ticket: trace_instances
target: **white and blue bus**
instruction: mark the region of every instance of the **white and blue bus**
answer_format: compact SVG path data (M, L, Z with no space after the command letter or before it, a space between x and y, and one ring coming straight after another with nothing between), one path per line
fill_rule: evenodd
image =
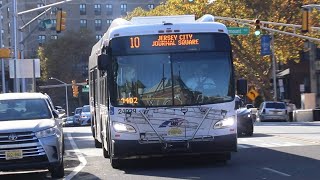
M232 152L237 151L237 127L235 109L235 86L231 44L226 26L220 23L214 22L214 16L206 15L196 21L193 15L175 16L136 17L129 21L122 19L115 19L103 37L93 46L89 62L90 103L92 115L92 131L96 147L102 147L104 157L109 157L112 166L118 169L123 159L139 158L143 157L197 154L211 156L223 161L229 160ZM204 85L196 85L200 82Z

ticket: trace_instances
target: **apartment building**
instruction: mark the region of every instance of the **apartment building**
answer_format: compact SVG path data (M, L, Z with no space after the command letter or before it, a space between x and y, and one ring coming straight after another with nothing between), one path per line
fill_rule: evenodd
M99 40L106 31L113 20L113 19L126 16L129 12L133 11L137 6L147 10L155 8L157 5L166 0L83 0L74 0L72 1L54 6L43 15L36 19L34 18L41 14L45 9L35 11L22 14L17 17L17 28L18 28L16 42L18 48L22 53L23 58L33 58L37 57L37 50L39 46L51 39L57 39L68 31L78 31L84 28L88 29L95 34L96 40ZM1 20L1 41L2 46L12 48L14 47L13 13L13 0L0 0ZM17 4L17 12L23 12L32 9L50 4L56 3L60 1L54 0L16 0ZM60 8L67 13L66 30L58 34L55 29L56 19L56 13L58 8ZM7 86L12 87L8 81L8 62L5 62L5 74ZM0 77L4 75L1 71ZM26 24L33 20L29 25Z

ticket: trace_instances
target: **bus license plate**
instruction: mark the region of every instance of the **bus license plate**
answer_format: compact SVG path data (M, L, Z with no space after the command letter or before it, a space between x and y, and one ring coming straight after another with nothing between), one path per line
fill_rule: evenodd
M23 158L22 154L22 150L9 150L11 151L7 151L5 152L6 158L6 160L17 159L21 159Z
M172 128L168 130L168 136L174 136L181 135L182 134L182 130L178 128Z

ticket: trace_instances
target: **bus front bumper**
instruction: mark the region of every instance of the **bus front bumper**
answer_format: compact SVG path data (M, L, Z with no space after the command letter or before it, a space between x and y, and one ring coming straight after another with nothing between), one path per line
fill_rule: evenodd
M185 155L208 154L217 154L222 153L237 152L237 134L230 134L232 135L215 136L213 140L209 141L199 141L201 140L187 142L187 141L156 143L141 143L141 141L135 140L113 140L113 150L114 158L123 159L139 158L148 157L166 156L175 155L173 156L180 155Z

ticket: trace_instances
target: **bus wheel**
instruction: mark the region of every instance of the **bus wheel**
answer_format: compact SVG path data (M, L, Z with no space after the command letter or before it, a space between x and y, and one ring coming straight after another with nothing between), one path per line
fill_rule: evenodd
M108 151L106 150L104 142L104 140L102 137L102 146L103 154L104 158L109 158L110 157L109 150L108 148Z
M96 148L101 148L102 147L102 143L100 143L95 137L94 139L94 143Z
M110 161L111 165L114 169L120 169L121 165L121 160L117 159L115 159L112 157L110 157Z

